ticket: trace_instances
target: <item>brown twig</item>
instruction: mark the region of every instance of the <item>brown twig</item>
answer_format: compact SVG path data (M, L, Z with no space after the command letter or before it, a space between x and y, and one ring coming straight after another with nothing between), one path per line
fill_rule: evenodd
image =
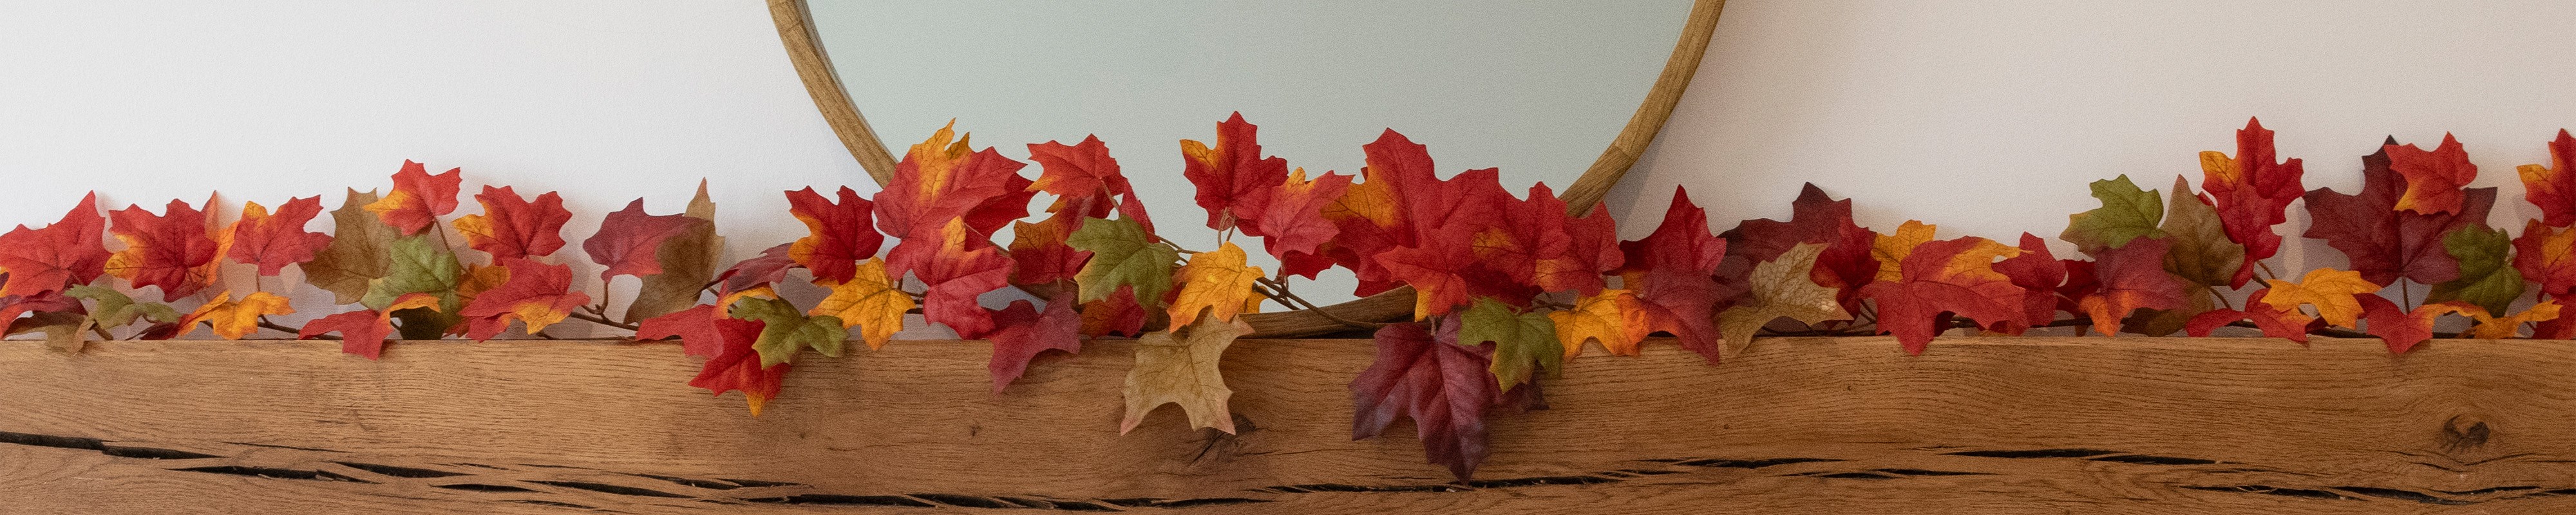
M587 313L580 311L567 312L568 317L591 322L598 324L630 331L639 330L639 325L614 321L597 314Z
M316 335L309 338L303 337L299 329L278 324L267 320L263 317L257 321L257 326L262 328L274 330L297 336L300 339L333 340L337 340L341 339L340 337L325 335Z
M1290 308L1311 311L1331 321L1356 329L1366 329L1373 330L1385 327L1390 324L1354 321L1342 318L1303 299L1287 292L1284 282L1275 282L1267 278L1256 278L1255 291L1284 304L1292 304ZM1277 289L1276 294L1264 286ZM1295 307L1302 304L1302 308Z

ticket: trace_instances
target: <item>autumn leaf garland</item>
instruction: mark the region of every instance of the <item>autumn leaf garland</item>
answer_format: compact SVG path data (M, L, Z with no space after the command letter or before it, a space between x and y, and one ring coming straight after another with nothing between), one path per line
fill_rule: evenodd
M964 337L992 340L991 388L1003 393L1045 355L1078 353L1095 337L1136 337L1120 430L1136 429L1162 404L1176 404L1189 427L1235 431L1220 360L1264 302L1302 309L1288 281L1340 267L1357 276L1360 296L1410 286L1416 294L1410 320L1350 322L1352 332L1373 331L1378 357L1352 384L1355 438L1375 437L1399 418L1412 418L1428 457L1464 481L1483 460L1489 418L1546 406L1539 386L1590 347L1626 356L1660 333L1713 364L1751 347L1760 334L1891 335L1911 354L1953 330L2014 335L2044 327L2103 334L2206 335L2233 326L2303 342L2311 334L2378 337L2399 353L2434 337L2444 318L2462 319L2469 338L2576 337L2556 300L2576 287L2576 138L2563 131L2546 145L2552 160L2516 170L2540 216L2515 233L2487 225L2497 188L2476 188L2465 145L2449 136L2431 149L2390 139L2361 158L2359 193L2302 189L2307 162L2279 156L2259 121L2237 132L2234 152L2202 152L2198 190L2188 174L2157 190L2120 176L2090 186L2102 207L2073 215L2058 237L2081 255L2061 258L2036 234L2008 242L1948 234L1917 220L1882 233L1855 224L1851 204L1810 185L1794 200L1790 220L1747 220L1719 233L1685 191L1675 190L1664 219L1643 238L1624 242L1602 205L1571 206L1543 184L1517 195L1502 188L1496 169L1464 170L1442 179L1427 148L1390 129L1360 148L1366 165L1355 173L1311 172L1263 152L1257 127L1237 115L1216 124L1213 140L1182 142L1179 174L1192 183L1215 240L1166 238L1157 229L1108 145L1096 138L1028 145L1025 163L945 127L907 151L889 185L872 196L850 188L785 191L789 213L808 234L725 266L704 184L680 214L651 214L640 199L609 215L580 246L605 283L633 275L642 285L617 314L602 295L575 289L561 229L573 217L560 195L486 185L473 196L482 212L457 216L463 173L406 161L383 192L348 190L327 234L303 229L323 212L319 196L244 205L238 222L218 226L206 206L173 200L156 213L134 205L102 215L93 195L53 225L0 232L0 314L11 334L40 332L57 348L76 349L92 334L169 339L202 327L225 339L276 329L310 339L337 333L348 353L376 359L390 340L537 334L568 320L634 330L636 338L681 338L685 354L706 359L691 384L717 394L741 390L754 415L765 410L805 352L839 358L854 331L872 350L888 344L913 312ZM242 263L264 278L298 266L308 283L357 308L288 327L269 318L295 312L276 291L212 292L224 263ZM2303 233L2347 254L2352 266L2283 275L2272 269L2294 199L2315 222ZM135 298L99 282L107 276L162 290L159 302ZM778 293L801 280L828 292L810 305ZM1276 265L1255 264L1233 234L1259 239ZM992 306L985 295L1014 286L1045 294ZM1042 219L1025 221L1038 194L1049 196ZM184 313L167 303L198 296L208 299Z

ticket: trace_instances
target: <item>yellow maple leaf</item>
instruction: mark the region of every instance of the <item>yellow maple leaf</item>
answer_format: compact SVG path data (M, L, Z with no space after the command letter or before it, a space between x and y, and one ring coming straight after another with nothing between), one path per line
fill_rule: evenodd
M237 301L232 299L230 291L225 291L199 307L180 320L182 334L192 330L199 321L207 322L217 336L227 339L239 339L257 331L260 316L275 314L291 314L295 312L286 298L265 292L255 292Z
M1247 255L1241 248L1231 243L1224 243L1218 249L1194 254L1176 273L1180 286L1168 313L1173 326L1189 325L1198 320L1203 309L1219 321L1232 321L1251 300L1253 283L1264 275L1263 268L1247 266Z
M1914 248L1934 239L1938 226L1909 219L1891 234L1876 235L1872 248L1872 257L1880 263L1876 279L1880 281L1895 282L1903 280L1901 270L1903 261Z
M1638 302L1632 291L1623 289L1603 289L1599 293L1579 298L1572 309L1555 311L1548 314L1555 327L1557 338L1564 348L1564 359L1571 359L1580 353L1584 342L1588 340L1598 341L1604 349L1614 355L1637 356L1639 343L1651 332L1643 311L1635 309Z
M1135 428L1151 410L1167 403L1181 405L1193 428L1213 428L1232 434L1235 430L1227 404L1232 392L1224 383L1219 367L1222 352L1238 337L1252 329L1239 322L1231 322L1212 317L1201 317L1197 322L1177 331L1164 331L1146 334L1135 341L1135 364L1127 376L1124 389L1125 413L1120 429L1122 435Z
M2447 314L2458 314L2472 319L2476 324L2461 336L2476 339L2505 339L2517 337L2522 324L2554 320L2560 316L2562 307L2553 300L2544 300L2521 312L2509 316L2497 317L2481 307L2461 301L2430 304L2419 307L2413 314L2429 326L2438 317Z
M1772 260L1754 266L1750 276L1751 301L1730 308L1719 314L1718 321L1721 336L1725 342L1725 353L1736 354L1748 348L1754 334L1765 325L1776 319L1785 317L1809 324L1852 318L1837 300L1838 289L1819 286L1811 277L1815 260L1825 248L1821 243L1802 243Z
M2322 268L2309 272L2298 281L2269 280L2269 291L2262 300L2275 309L2298 314L2301 303L2314 306L2318 317L2325 319L2329 325L2352 328L2364 311L2356 295L2371 294L2379 290L2382 286L2365 280L2359 272Z
M881 348L890 337L902 329L904 314L916 306L912 297L887 278L883 258L872 258L857 265L853 280L833 286L830 294L809 311L808 315L829 315L838 318L844 327L861 327L862 336L871 349Z

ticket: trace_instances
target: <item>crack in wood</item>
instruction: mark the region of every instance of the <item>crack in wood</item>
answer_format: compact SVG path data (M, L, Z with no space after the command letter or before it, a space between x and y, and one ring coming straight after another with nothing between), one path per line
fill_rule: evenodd
M238 475L282 479L291 479L367 483L371 484L376 483L327 471L232 465L223 465L170 469L175 471Z
M333 461L333 463L364 471L387 476L406 478L433 478L463 476L470 474L459 472L453 472L430 469L366 463L343 461Z

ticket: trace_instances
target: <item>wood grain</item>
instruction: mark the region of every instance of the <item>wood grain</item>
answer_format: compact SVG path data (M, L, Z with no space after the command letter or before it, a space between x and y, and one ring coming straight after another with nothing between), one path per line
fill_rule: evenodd
M1666 64L1629 121L1598 158L1562 195L1572 214L1588 213L1633 165L1658 134L1695 75L1722 10L1724 0L1696 0ZM867 123L839 79L818 36L805 0L769 0L769 6L787 52L828 124L879 186L890 182L897 161ZM1323 307L1334 315L1329 317L1311 310L1294 310L1255 314L1245 321L1256 329L1252 336L1278 338L1306 337L1348 331L1354 328L1334 318L1367 322L1401 321L1412 313L1413 290L1401 288L1368 297ZM1022 286L1038 298L1050 298L1050 287Z
M2437 341L2405 356L2389 356L2378 341L2320 339L2308 348L2275 339L1942 338L1924 356L1906 356L1888 338L1768 339L1716 368L1660 342L1639 358L1584 356L1546 384L1553 409L1493 420L1493 455L1471 484L1451 484L1401 424L1385 438L1351 442L1348 380L1367 364L1366 340L1261 340L1236 343L1224 358L1240 435L1186 430L1177 408L1158 410L1134 434L1118 435L1119 386L1132 351L1127 342L1097 341L1079 356L1041 360L1020 385L990 393L984 342L905 341L845 359L802 362L764 416L747 417L736 393L713 399L683 384L696 368L672 343L545 342L397 343L377 362L339 354L331 342L102 342L80 356L48 351L35 341L0 344L0 505L134 514L199 509L240 512L557 510L570 505L634 513L989 507L1287 513L1450 510L1649 513L2036 513L2569 511L2576 501L2576 392L2564 375L2576 367L2576 347L2565 341Z

